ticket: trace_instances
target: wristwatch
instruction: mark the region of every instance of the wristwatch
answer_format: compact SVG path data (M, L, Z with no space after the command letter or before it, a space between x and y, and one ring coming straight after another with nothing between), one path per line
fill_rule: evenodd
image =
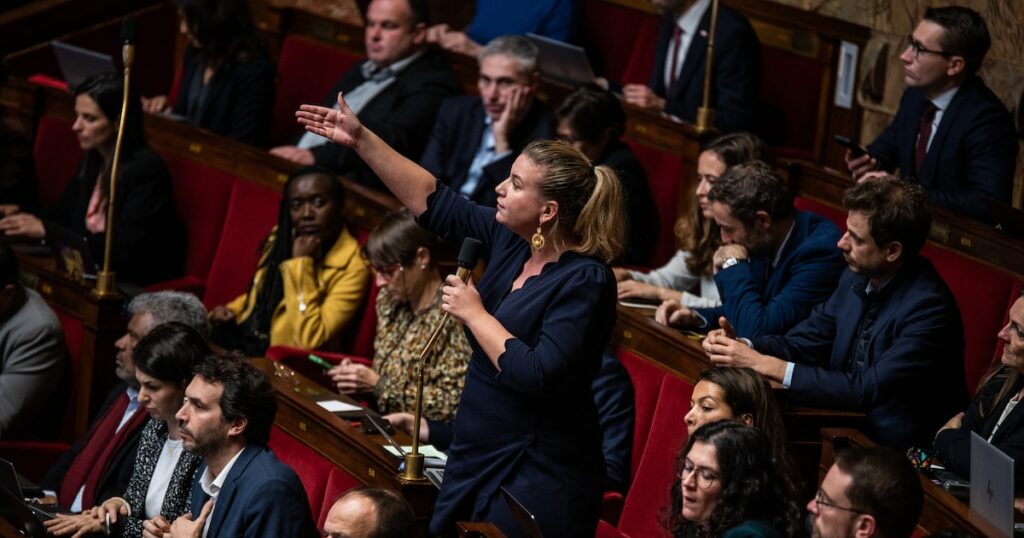
M747 261L744 259L739 259L734 256L729 256L731 257L726 258L722 264L720 269L726 269L738 264L742 261Z

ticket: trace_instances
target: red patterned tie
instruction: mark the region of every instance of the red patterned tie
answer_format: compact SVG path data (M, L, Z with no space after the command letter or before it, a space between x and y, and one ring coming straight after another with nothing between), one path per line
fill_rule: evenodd
M676 23L673 27L672 46L672 51L670 56L669 65L670 73L668 85L666 89L666 96L672 95L679 73L678 58L681 47L681 40L682 30Z
M917 141L915 153L915 173L919 176L926 154L933 127L933 121L938 108L929 99L925 104L919 126L919 135Z

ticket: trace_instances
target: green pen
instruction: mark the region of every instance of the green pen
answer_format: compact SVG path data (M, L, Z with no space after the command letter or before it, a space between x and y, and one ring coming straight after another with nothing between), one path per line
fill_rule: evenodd
M325 360L313 354L309 354L307 358L312 362L320 366L326 370L333 368L333 365Z

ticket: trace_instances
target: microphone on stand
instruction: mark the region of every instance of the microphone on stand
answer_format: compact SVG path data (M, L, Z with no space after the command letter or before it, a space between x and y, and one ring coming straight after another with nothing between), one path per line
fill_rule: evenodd
M135 51L136 28L133 20L124 20L122 24L121 32L123 71L124 82L121 108L109 181L108 200L103 265L99 272L94 293L99 297L108 297L116 295L116 277L110 266L113 240L114 214L117 179L120 171L120 157L131 90L130 80L132 65L134 61Z
M444 328L450 319L450 313L445 312L419 356L417 372L417 390L413 425L412 450L404 454L405 465L402 478L408 480L424 480L424 456L419 451L419 438L422 407L425 363L427 355L438 339ZM483 245L480 241L474 238L466 237L463 242L458 257L458 268L455 275L463 282L467 282L480 257Z

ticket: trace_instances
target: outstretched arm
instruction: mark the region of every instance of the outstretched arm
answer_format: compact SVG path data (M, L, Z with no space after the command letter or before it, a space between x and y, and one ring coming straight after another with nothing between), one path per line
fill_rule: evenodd
M417 217L427 210L426 199L435 189L435 178L428 172L396 151L371 131L365 128L346 103L341 92L338 93L338 110L314 105L301 105L296 114L298 122L304 126L307 131L320 135L335 143L352 148L374 172L396 197Z

